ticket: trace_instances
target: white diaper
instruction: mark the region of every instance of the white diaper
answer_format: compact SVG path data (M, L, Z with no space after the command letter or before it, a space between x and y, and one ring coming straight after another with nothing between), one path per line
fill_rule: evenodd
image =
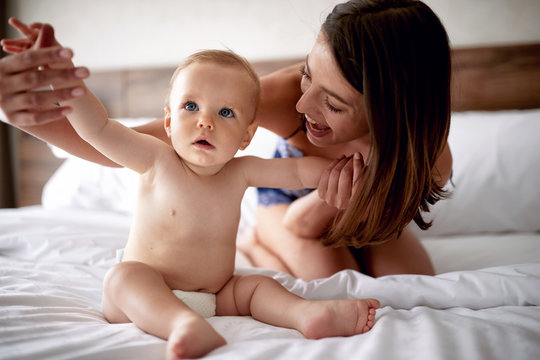
M186 305L199 314L205 318L215 316L216 306L216 295L211 293L195 292L191 291L173 290L173 294L178 298L183 301Z

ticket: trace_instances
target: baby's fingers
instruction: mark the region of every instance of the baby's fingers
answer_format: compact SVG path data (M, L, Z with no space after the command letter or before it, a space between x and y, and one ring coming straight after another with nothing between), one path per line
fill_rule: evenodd
M11 17L8 21L9 24L14 28L22 35L32 40L36 38L37 36L33 29L32 29L27 25L16 18L15 17Z
M28 39L24 38L19 38L21 39L2 39L0 43L2 47L3 50L8 53L20 53L28 49L32 46L32 44Z

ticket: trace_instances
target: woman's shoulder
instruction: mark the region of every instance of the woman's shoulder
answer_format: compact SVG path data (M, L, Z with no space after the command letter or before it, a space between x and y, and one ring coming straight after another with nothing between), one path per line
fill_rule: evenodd
M300 85L301 75L299 70L301 65L300 63L282 69L267 75L261 78L261 88L262 86L261 99L257 115L258 124L282 137L286 137L292 133L298 126L298 121L299 115L296 109L296 104L302 95Z

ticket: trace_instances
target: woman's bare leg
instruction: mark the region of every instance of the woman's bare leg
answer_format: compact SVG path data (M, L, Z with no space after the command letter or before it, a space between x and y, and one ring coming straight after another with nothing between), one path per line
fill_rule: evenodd
M371 276L376 277L393 274L415 274L434 275L434 268L428 254L416 236L406 228L399 238L390 240L384 244L371 246L367 246L362 249L362 268Z
M249 228L244 231L241 238L237 243L237 249L243 253L250 261L252 265L257 267L279 271L291 274L291 271L279 257L267 247L262 244L258 241L255 228Z
M290 292L273 279L264 276L250 275L250 276L234 276L217 295L217 315L250 315L258 320L272 325L296 329L304 334L308 338L318 339L316 338L339 336L349 336L366 332L374 326L375 311L380 305L378 301L374 299L340 300L306 300Z
M168 341L167 352L167 358L192 357L201 356L226 343L224 339L220 336L204 318L194 312L173 294L158 271L147 265L139 262L127 261L116 265L107 274L104 281L103 306L105 316L109 322L114 323L131 321L144 331Z
M337 248L325 247L321 244L319 239L305 238L297 236L285 228L283 224L283 218L287 210L288 204L279 204L266 207L259 206L257 212L256 238L252 245L255 250L249 252L249 256L256 266L264 267L266 263L264 252L259 250L257 246L266 247L282 261L293 276L309 281L314 279L327 277L345 269L359 270L357 263L346 247Z

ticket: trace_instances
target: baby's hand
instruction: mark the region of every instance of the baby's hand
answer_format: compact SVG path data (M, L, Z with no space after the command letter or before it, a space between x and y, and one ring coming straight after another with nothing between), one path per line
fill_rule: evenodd
M54 46L60 46L60 45L54 36L54 29L49 24L35 23L28 25L15 18L16 17L9 18L9 24L25 37L14 39L2 39L1 44L5 52L10 53L20 53L30 49L36 49Z
M339 159L334 160L327 168L321 176L319 182L318 191L319 197L329 205L333 206L339 209L346 209L352 196L357 189L360 183L360 179L364 165L363 157L360 153L356 153L352 156L347 157L343 156Z

